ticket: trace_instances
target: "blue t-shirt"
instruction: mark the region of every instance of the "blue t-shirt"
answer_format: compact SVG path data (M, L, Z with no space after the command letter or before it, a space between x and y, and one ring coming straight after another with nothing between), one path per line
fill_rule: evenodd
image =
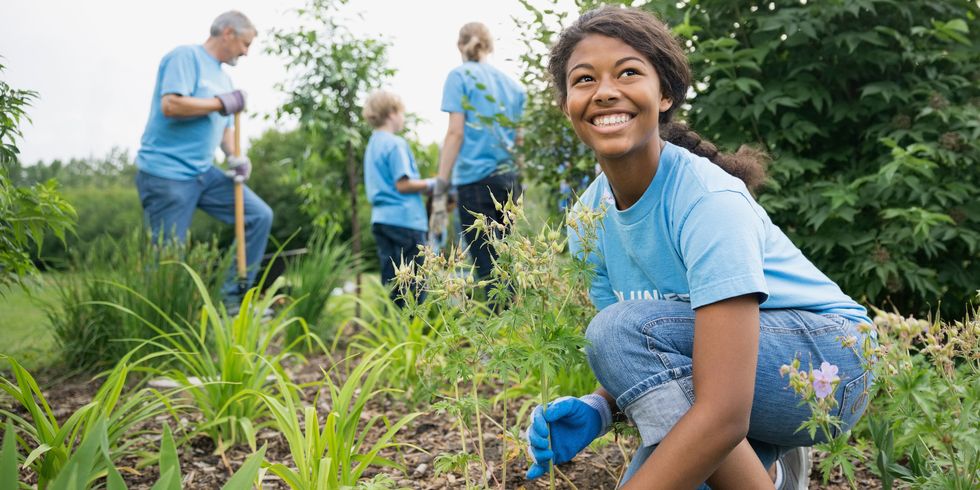
M575 206L606 210L598 233L597 252L589 257L598 269L590 293L596 307L602 309L617 301L647 299L688 301L695 308L745 294L758 293L761 309L791 308L840 315L854 322L870 323L866 310L841 291L837 285L814 266L771 220L763 208L756 203L741 180L728 174L714 163L667 142L654 178L642 197L627 210L617 210L605 175L598 176ZM581 246L576 233L569 229L569 244L573 254L580 254Z
M395 184L400 178L419 179L420 175L408 143L403 138L386 131L375 130L370 137L364 156L364 169L365 187L368 199L373 207L371 222L397 226L423 231L428 229L427 215L421 195L417 193L403 194L397 191Z
M177 180L189 180L207 171L213 163L215 150L220 143L225 129L233 125L233 117L214 112L204 116L180 118L164 116L161 110L161 96L168 94L205 98L232 91L233 87L229 76L221 70L221 62L213 57L200 45L180 46L164 56L159 66L151 103L150 115L141 140L141 145L136 157L136 164L140 170L159 177Z
M450 72L444 85L441 110L450 113L465 113L465 124L463 142L453 170L452 184L463 185L479 181L494 172L500 164L513 160L511 153L518 133L516 128L500 125L498 117L503 116L516 125L522 114L526 98L523 87L502 72L488 64L468 61Z

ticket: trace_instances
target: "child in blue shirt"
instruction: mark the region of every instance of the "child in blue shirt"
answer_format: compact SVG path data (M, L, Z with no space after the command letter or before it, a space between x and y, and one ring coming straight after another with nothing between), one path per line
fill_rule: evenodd
M407 142L396 134L404 129L404 107L399 97L389 92L378 91L369 95L364 104L363 116L374 128L365 151L364 162L365 189L372 208L371 222L380 262L382 283L387 285L393 280L396 267L406 261L420 260L419 247L425 243L428 221L424 204L420 193L431 193L435 183L435 178L421 179L414 157ZM392 298L400 305L404 304L398 290L392 290Z
M575 209L605 209L593 252L586 257L597 268L590 294L599 311L586 332L588 361L601 386L595 393L579 398L562 398L534 411L528 435L534 460L527 477L541 476L553 463L564 463L609 428L613 412L621 409L638 428L642 442L623 479L623 488L692 488L704 483L721 488L793 488L805 488L810 467L806 447L820 441L797 429L811 414L779 375L780 367L796 358L817 367L824 362L837 366L840 376L833 393L846 431L864 412L872 376L858 352L840 345L843 338L866 336L858 325L871 323L865 311L802 255L748 192L764 179L761 153L744 147L733 155L724 154L681 124L670 122L674 113L684 101L691 82L685 51L662 22L643 10L606 7L586 13L563 33L551 53L549 65L559 104L579 138L593 149L603 172L587 189ZM577 255L584 249L575 233L570 233L570 250Z

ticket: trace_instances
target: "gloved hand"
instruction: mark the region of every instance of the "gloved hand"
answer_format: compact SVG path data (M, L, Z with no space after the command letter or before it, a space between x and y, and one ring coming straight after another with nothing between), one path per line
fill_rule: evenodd
M219 113L226 116L240 112L244 110L246 106L246 92L236 89L231 92L220 94L216 96L222 104L222 108Z
M448 197L447 193L434 193L432 199L431 214L429 218L429 243L438 242L440 237L445 233L448 223L448 216L447 205Z
M426 182L426 188L424 193L431 196L448 193L449 187L449 182L446 180L439 177L431 177L423 180Z
M544 411L540 405L533 410L530 427L526 431L532 457L534 461L526 475L526 479L534 479L547 473L551 463L560 464L569 461L596 438L607 431L612 421L612 412L606 400L598 394L590 394L579 398L562 397L550 402Z
M234 156L228 156L227 159L228 170L225 171L225 174L237 182L243 182L249 178L251 171L251 166L250 159L246 156L242 156L238 157Z

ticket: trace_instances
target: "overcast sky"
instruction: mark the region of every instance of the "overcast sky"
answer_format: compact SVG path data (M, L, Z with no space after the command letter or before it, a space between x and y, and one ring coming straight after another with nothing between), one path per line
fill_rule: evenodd
M39 97L27 111L33 122L23 126L24 137L19 143L22 162L105 155L113 146L129 149L134 156L147 118L159 58L178 45L203 43L213 18L225 10L236 9L246 12L261 32L247 56L235 67L224 66L236 85L249 93L249 111L270 114L283 99L273 86L287 77L281 60L264 53L269 38L267 29L297 25L291 10L304 4L303 0L240 0L236 2L203 0L136 1L132 0L63 0L29 1L6 1L0 19L0 63L7 66L1 76L14 88L37 90ZM448 117L439 111L442 85L448 72L461 62L455 43L460 25L474 20L486 23L495 37L496 51L489 62L517 78L517 58L521 48L512 16L527 16L517 0L351 0L348 11L362 13L362 21L354 17L349 27L357 33L392 40L389 56L392 67L399 71L388 88L400 94L408 109L428 121L415 128L423 141L441 143ZM244 120L244 139L256 136L273 124L252 116Z

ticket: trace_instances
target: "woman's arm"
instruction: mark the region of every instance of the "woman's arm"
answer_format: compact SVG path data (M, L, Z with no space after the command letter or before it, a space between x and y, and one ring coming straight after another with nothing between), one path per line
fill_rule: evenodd
M753 294L728 299L696 309L693 360L693 382L696 400L692 407L677 423L624 489L693 488L707 480L712 488L772 488L772 481L746 441L753 397L759 338L759 298Z
M165 117L193 117L206 115L222 109L222 102L216 97L211 97L203 98L199 97L183 96L171 93L162 96L161 101L161 111Z
M443 145L439 160L438 177L443 179L449 182L453 168L463 142L465 123L465 113L459 112L451 112L449 115L449 124Z

